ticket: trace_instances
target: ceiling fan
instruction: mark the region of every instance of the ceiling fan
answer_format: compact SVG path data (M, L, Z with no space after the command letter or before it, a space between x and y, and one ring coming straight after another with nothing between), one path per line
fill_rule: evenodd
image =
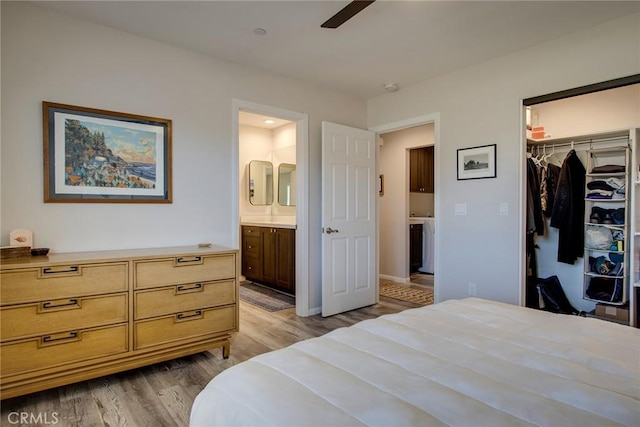
M321 25L322 28L328 28L335 29L337 28L357 14L365 8L374 2L376 0L356 0L351 2L337 13Z

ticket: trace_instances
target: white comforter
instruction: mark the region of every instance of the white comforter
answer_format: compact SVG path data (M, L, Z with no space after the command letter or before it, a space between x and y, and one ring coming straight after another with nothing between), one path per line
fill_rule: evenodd
M287 348L261 355L226 370L213 379L197 397L192 407L191 426L341 426L364 425L391 426L509 426L532 425L559 426L640 426L640 330L595 319L555 314L474 298L450 301L361 322L351 327L339 329L320 337L297 343Z

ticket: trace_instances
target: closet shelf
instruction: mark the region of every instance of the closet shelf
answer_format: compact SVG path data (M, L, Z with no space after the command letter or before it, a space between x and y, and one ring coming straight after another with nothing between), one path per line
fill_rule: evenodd
M587 173L586 176L589 177L601 177L599 178L606 177L625 177L627 173L623 172L618 172L614 173Z
M588 297L589 296L584 296L583 299L594 302L599 303L601 303L614 306L623 306L629 303L627 302L629 301L618 302L614 302L605 300L601 300ZM628 325L628 322L624 322L623 324Z
M628 276L622 275L618 276L614 276L603 274L596 273L590 272L586 272L584 273L586 276L593 277L607 278L616 279L623 279L627 277Z
M625 227L626 229L626 224L609 224L597 223L587 222L586 225L595 226L599 226L613 229L618 230L624 231Z
M585 201L594 202L603 202L607 203L616 202L626 202L626 198L616 199L601 199L591 198L585 197Z
M585 250L591 252L596 252L610 254L620 254L622 255L626 253L623 251L616 251L603 249L591 248L585 247Z

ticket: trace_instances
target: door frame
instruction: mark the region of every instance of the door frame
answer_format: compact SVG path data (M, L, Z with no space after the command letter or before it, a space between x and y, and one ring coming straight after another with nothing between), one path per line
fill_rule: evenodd
M402 130L407 128L430 124L434 124L434 162L436 165L441 164L440 135L440 113L438 112L371 127L368 129L379 135L385 133ZM442 195L439 189L439 182L438 175L441 168L435 168L434 181L434 209L435 227L438 228L441 216L440 199ZM434 245L434 272L440 271L440 259L439 255L441 246L441 239L442 233L436 233ZM439 302L440 288L440 283L436 274L434 274L434 302ZM409 194L407 190L405 197L405 202L402 208L404 211L404 217L407 222L410 214L409 209ZM378 203L377 222L377 235L379 236L379 226L380 217ZM408 248L408 241L406 241L404 247ZM405 252L405 257L408 259L409 254ZM408 236L404 236L405 240Z
M232 227L232 240L237 242L237 247L241 248L239 204L239 112L242 111L274 117L296 122L296 187L297 191L296 216L296 250L295 274L296 280L296 315L304 317L311 315L309 308L309 285L312 281L310 276L309 261L309 121L308 114L238 99L232 99L232 139L233 143L232 156L232 172L234 179L232 183L233 199L233 207L232 218L236 219L236 227Z

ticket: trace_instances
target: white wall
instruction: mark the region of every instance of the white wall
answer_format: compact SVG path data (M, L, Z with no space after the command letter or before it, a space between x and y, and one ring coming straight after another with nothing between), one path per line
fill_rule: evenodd
M523 148L522 99L630 75L640 73L640 16L636 14L487 62L467 69L461 70L405 88L397 92L368 100L368 126L375 127L428 114L440 114L439 139L436 143L436 160L439 165L436 178L436 219L439 230L437 237L436 293L439 300L466 297L469 283L477 283L477 294L481 297L517 304L521 302L520 295L522 279L523 230L521 220L524 157L522 153ZM456 150L462 148L497 143L497 178L462 181L456 180ZM454 216L454 208L457 203L467 203L467 216ZM500 202L508 202L509 216L499 216Z
M239 187L239 204L240 216L269 216L271 213L271 206L252 205L249 200L249 163L254 160L267 161L271 162L273 149L272 130L245 125L239 125L239 172L240 176Z
M226 246L237 247L232 231L238 224L234 195L237 179L233 172L238 160L234 155L232 135L232 99L238 99L309 114L310 229L319 231L310 235L310 307L320 307L320 158L321 121L326 120L364 128L366 121L366 105L362 100L329 90L219 60L119 31L59 15L23 2L1 2L1 101L2 127L1 242L7 245L9 232L16 228L33 229L36 245L49 247L55 252L180 245L209 241ZM43 203L42 100L171 119L173 123L173 204L83 204Z
M278 202L278 168L281 163L296 164L296 123L292 123L273 129L269 129L246 125L239 125L239 152L240 198L239 202L240 208L240 216L295 216L296 212L295 206L281 206ZM249 201L249 163L253 160L258 160L271 162L273 166L273 191L274 199L272 204L267 206L254 206Z
M273 142L274 146L272 160L274 166L276 191L274 195L275 199L272 208L272 215L277 216L296 216L296 206L283 206L279 204L278 199L279 177L278 170L281 163L296 164L296 123L286 124L273 130ZM293 172L292 177L293 190L295 193L296 174Z
M399 281L408 281L409 275L409 261L408 218L410 214L408 149L426 146L434 144L434 127L432 123L383 134L383 143L379 150L379 173L384 175L384 195L379 198L379 217L380 225L379 229L380 253L380 274L388 278ZM416 194L426 198L434 196Z
M640 120L640 85L633 85L545 103L532 106L532 113L537 119L539 126L544 126L546 138L561 138L622 129L637 125Z

